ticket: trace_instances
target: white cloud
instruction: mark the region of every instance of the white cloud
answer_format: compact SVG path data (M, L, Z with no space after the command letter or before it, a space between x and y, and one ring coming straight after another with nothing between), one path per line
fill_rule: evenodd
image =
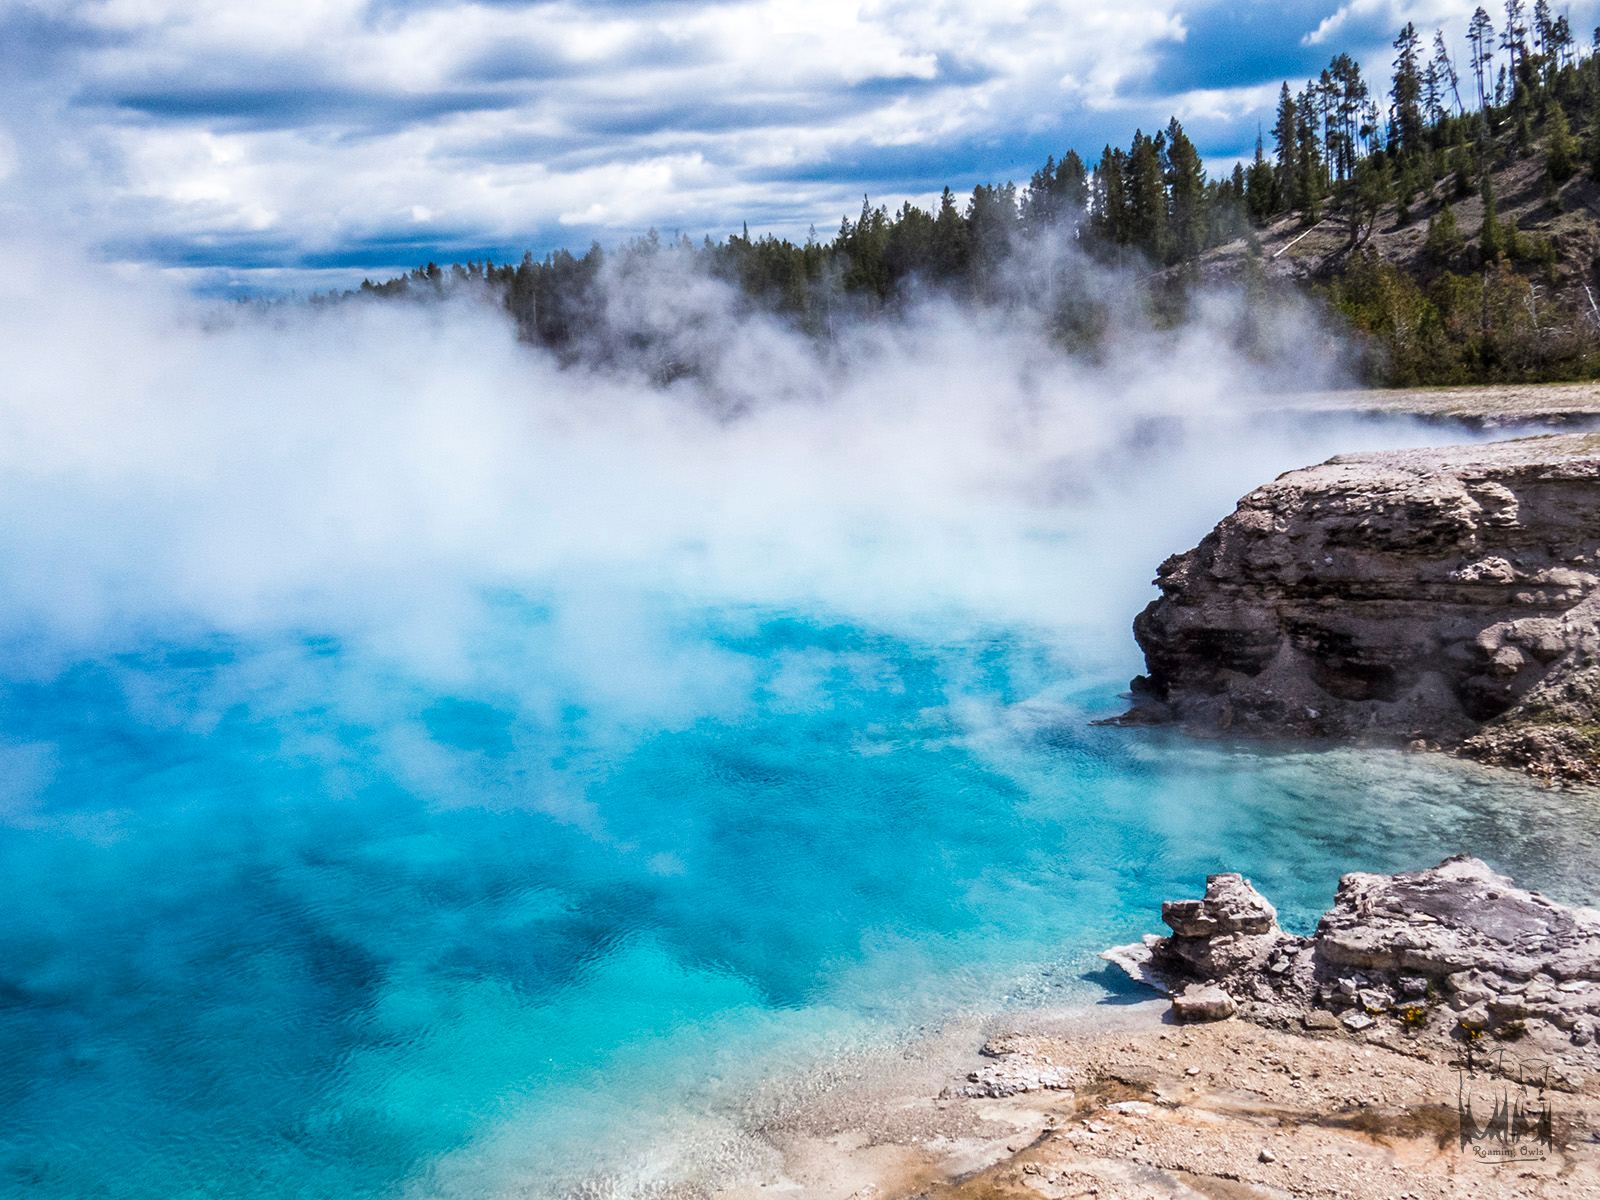
M1446 25L1462 29L1478 4L1475 0L1426 0L1420 3L1402 0L1347 0L1303 37L1305 45L1328 45L1347 35L1354 27L1375 28L1397 32L1406 22L1412 22L1422 31ZM1492 2L1486 6L1498 14L1499 8Z
M840 159L863 164L883 149L1000 143L1067 113L1113 106L1148 71L1153 53L1182 41L1181 0L1134 0L1115 9L1082 0L1001 0L981 5L943 0L741 0L729 3L589 7L580 3L373 5L357 0L179 2L175 0L84 0L53 13L60 43L49 73L31 80L30 116L53 126L55 185L71 188L79 215L113 242L232 246L239 237L289 253L357 248L397 233L506 245L571 222L624 234L646 226L720 232L747 214L793 231L857 203L864 168L834 171Z
M375 273L437 255L622 237L646 229L722 234L748 218L754 229L802 236L811 222L827 229L868 190L878 202L929 201L941 184L1020 175L1070 145L1087 152L1179 114L1226 152L1240 151L1271 104L1279 75L1267 66L1281 50L1284 78L1303 78L1315 65L1309 46L1352 51L1381 77L1394 29L1411 19L1426 33L1442 23L1458 45L1473 0L1311 0L1265 24L1243 0L991 0L711 0L631 6L563 0L522 5L447 0L0 0L0 19L19 28L0 111L0 218L35 227L43 217L94 231L120 255L154 261L279 266L363 262ZM1213 62L1235 26L1242 53ZM1581 28L1596 4L1581 0L1572 17Z

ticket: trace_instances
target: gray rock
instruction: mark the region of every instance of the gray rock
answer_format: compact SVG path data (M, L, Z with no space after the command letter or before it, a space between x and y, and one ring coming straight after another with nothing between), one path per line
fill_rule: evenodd
M1200 900L1165 901L1162 906L1162 919L1178 937L1207 938L1221 931L1216 919L1206 912L1204 902Z
M1276 910L1246 879L1235 873L1209 875L1203 900L1166 901L1162 907L1162 918L1178 937L1208 938L1221 934L1266 934L1276 930Z
M1361 989L1357 995L1357 1002L1362 1009L1369 1013L1383 1013L1393 1007L1393 996L1389 989L1382 987Z
M1330 964L1442 979L1468 1003L1486 1003L1492 993L1480 981L1485 973L1525 980L1557 961L1579 970L1579 960L1600 959L1600 913L1556 906L1519 888L1476 858L1451 858L1433 869L1390 876L1356 873L1342 878L1333 907L1321 920L1315 938L1318 954ZM1436 919L1422 926L1407 919L1419 911Z
M1210 937L1172 937L1162 940L1153 950L1153 961L1157 970L1206 979L1221 979L1240 974L1253 974L1262 969L1277 952L1281 944L1281 935L1220 934Z
M1180 1022L1206 1022L1222 1020L1234 1016L1237 1010L1236 1002L1226 991L1215 985L1192 984L1172 996L1172 1012L1174 1019Z
M1480 1031L1488 1027L1490 1020L1489 1014L1485 1007L1480 1005L1475 1005L1461 1013L1457 1022L1459 1028L1470 1031Z
M1467 987L1475 985L1477 977L1473 971L1467 970L1449 974L1445 980L1445 986L1452 992L1457 992Z
M1452 996L1451 1003L1452 1007L1459 1009L1469 1007L1475 1004L1486 1004L1496 997L1496 993L1481 984L1471 983L1456 990ZM1507 991L1508 995L1514 993Z
M1530 1015L1530 1009L1522 997L1514 995L1495 996L1488 1000L1486 1005L1481 1004L1469 1006L1473 1010L1483 1008L1497 1020L1508 1020L1525 1018Z
M1174 934L1106 952L1105 957L1131 971L1151 972L1172 992L1175 1020L1214 1020L1237 1014L1275 1027L1361 1032L1370 1039L1397 1035L1441 1037L1460 1031L1530 1039L1542 1054L1600 1069L1600 912L1564 906L1525 890L1476 859L1457 857L1428 870L1386 875L1355 873L1341 879L1334 903L1308 940L1279 931L1271 906L1237 874L1210 877L1205 899L1162 906ZM1430 988L1449 997L1450 1019L1433 1019Z
M966 1083L946 1090L945 1095L976 1099L997 1099L1043 1091L1071 1091L1078 1081L1071 1072L1061 1068L1001 1065L988 1067L968 1074Z

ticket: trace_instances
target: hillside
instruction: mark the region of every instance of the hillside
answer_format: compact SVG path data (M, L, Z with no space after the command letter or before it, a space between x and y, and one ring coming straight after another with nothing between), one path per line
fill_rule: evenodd
M1348 195L1309 225L1303 213L1286 213L1206 251L1193 262L1173 269L1210 284L1248 282L1305 287L1324 298L1349 322L1364 351L1362 368L1368 383L1395 386L1436 386L1477 382L1527 382L1594 378L1600 369L1600 187L1591 171L1579 170L1557 184L1546 137L1519 151L1509 133L1492 144L1489 170L1463 186L1451 171L1416 193L1406 208L1393 195L1363 214ZM1486 197L1492 198L1496 244L1484 249Z
M1354 258L1369 254L1417 278L1426 278L1434 268L1426 249L1430 220L1448 208L1453 212L1466 258L1481 253L1481 235L1485 206L1479 189L1458 197L1449 177L1436 182L1411 208L1405 220L1394 200L1383 203L1371 228L1354 235L1350 210L1336 208L1308 229L1301 214L1283 214L1262 227L1206 251L1198 260L1199 269L1208 280L1238 275L1247 261L1258 261L1269 278L1322 283L1346 271ZM1548 241L1552 255L1546 280L1559 291L1573 291L1581 297L1584 283L1593 285L1594 271L1600 259L1600 186L1588 173L1579 173L1553 191L1548 185L1547 155L1540 149L1490 172L1499 223L1531 238Z
M1551 381L1600 377L1600 307L1591 296L1600 243L1600 56L1577 46L1565 21L1539 6L1530 32L1515 2L1508 6L1508 33L1497 43L1482 11L1473 19L1471 76L1458 72L1440 30L1429 59L1414 25L1400 30L1388 92L1343 53L1296 94L1284 83L1269 146L1259 140L1253 161L1210 173L1178 117L1153 133L1136 130L1126 148L1106 145L1096 159L1069 149L1033 172L1027 183L981 184L963 202L947 187L931 210L907 202L894 212L869 200L828 239L741 235L698 243L648 234L609 254L596 245L581 255L560 251L517 263L428 264L398 278L361 284L363 296L427 298L457 287L486 289L508 309L524 338L577 358L611 355L619 344L647 348L669 376L694 367L677 346L657 346L659 331L608 327L618 316L607 296L643 276L642 265L669 255L735 286L749 303L824 339L852 322L898 311L918 297L940 292L966 305L1031 307L1068 350L1095 352L1108 333L1127 327L1126 314L1112 312L1103 267L1131 276L1152 324L1182 322L1193 284L1228 280L1264 294L1274 288L1308 289L1352 336L1365 382L1400 386ZM1248 354L1254 331L1246 316L1235 341ZM1509 60L1494 76L1496 44Z

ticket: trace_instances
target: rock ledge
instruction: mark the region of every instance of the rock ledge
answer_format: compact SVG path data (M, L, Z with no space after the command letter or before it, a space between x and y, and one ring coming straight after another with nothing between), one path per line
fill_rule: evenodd
M1368 741L1447 749L1556 782L1600 782L1600 436L1576 434L1443 449L1345 456L1289 473L1253 491L1194 549L1166 560L1156 580L1162 594L1134 622L1148 672L1134 681L1135 707L1124 722L1174 721L1195 732Z

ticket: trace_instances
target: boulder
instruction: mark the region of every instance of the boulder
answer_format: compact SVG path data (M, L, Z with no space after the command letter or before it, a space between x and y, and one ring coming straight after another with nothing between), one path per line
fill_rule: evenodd
M1209 1022L1227 1019L1237 1013L1237 1004L1227 992L1215 985L1191 984L1173 996L1171 1012L1175 1020L1181 1022Z
M1286 946L1294 942L1278 929L1275 908L1242 876L1233 872L1209 875L1203 899L1171 901L1162 904L1162 917L1174 934L1151 945L1151 968L1162 976L1182 979L1220 980L1256 974L1272 960L1283 958Z
M1246 880L1236 872L1208 875L1205 896L1200 900L1167 901L1162 906L1162 919L1179 937L1208 937L1225 933L1266 934L1276 929L1277 910Z

